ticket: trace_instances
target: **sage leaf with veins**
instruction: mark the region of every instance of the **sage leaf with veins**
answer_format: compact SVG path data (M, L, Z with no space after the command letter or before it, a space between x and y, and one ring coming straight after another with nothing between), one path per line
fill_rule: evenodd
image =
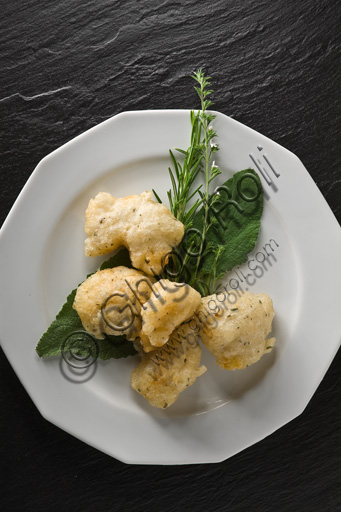
M118 358L125 357L136 354L134 347L132 342L127 340L125 336L113 336L105 335L105 339L97 340L91 335L85 333L83 326L76 310L72 308L77 289L74 289L68 296L66 301L58 314L47 330L42 336L37 344L36 351L40 357L47 357L61 354L62 350L67 348L63 343L74 334L75 338L77 355L84 356L88 355L105 360L113 358ZM127 267L132 268L128 250L123 248L112 257L101 265L100 270L117 267L122 265ZM84 331L83 339L80 333ZM81 348L84 342L85 348Z
M202 253L196 258L189 258L188 263L193 270L190 279L190 284L206 295L213 293L216 289L217 282L223 277L226 272L247 261L247 256L254 248L258 238L263 208L263 189L257 173L250 168L236 173L213 193L208 203L209 209L209 226L206 232L205 242ZM202 233L205 216L204 206L194 216L192 227ZM199 269L195 272L195 268Z

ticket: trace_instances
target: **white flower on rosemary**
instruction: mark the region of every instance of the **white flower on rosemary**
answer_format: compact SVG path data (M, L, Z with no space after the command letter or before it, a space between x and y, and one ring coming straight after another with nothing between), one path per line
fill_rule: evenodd
M215 161L213 161L211 167L211 174L210 181L220 174L221 174L221 170L219 168L215 163Z

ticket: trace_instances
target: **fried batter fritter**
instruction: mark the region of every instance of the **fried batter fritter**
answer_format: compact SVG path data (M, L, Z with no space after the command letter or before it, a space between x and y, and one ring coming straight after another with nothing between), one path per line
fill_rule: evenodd
M141 316L141 305L149 299L154 279L137 270L120 266L112 269L99 270L88 278L78 287L73 306L77 312L85 329L99 339L104 339L104 333L111 335L126 335L128 340L134 340L138 335L142 327Z
M88 236L85 242L85 252L86 256L106 255L123 244L129 251L131 260L134 267L142 270L149 275L159 275L167 261L163 261L169 252L182 241L184 233L184 225L176 219L167 207L152 200L152 192L146 191L139 195L133 195L121 198L116 198L108 193L100 192L95 198L90 200L86 213L85 231Z
M200 326L200 337L207 349L216 357L217 365L228 370L242 369L258 361L266 353L270 353L275 343L275 338L266 339L267 335L271 332L274 313L272 301L266 294L254 294L246 292L240 296L235 304L230 304L227 299L223 301L217 298L216 294L203 298L194 318ZM223 293L218 294L222 298Z
M144 305L141 311L142 319L141 342L144 347L145 351L164 345L169 339L172 332L181 324L192 317L200 303L201 297L199 293L187 284L183 283L175 283L163 278L153 286L153 291L149 299Z
M140 350L141 361L131 374L131 384L132 388L145 397L152 406L160 408L166 408L173 404L177 399L180 393L193 384L197 378L207 370L205 366L199 367L201 356L201 349L198 343L196 335L188 324L184 324L174 331L168 343L161 348L147 354Z

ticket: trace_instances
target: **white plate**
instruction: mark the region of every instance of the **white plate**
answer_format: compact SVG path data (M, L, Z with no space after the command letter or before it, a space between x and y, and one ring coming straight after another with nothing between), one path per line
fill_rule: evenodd
M154 188L164 201L170 184L167 169L169 163L168 148L189 146L190 124L188 111L145 111L120 114L81 135L48 156L38 165L15 204L2 229L0 238L1 342L8 359L42 415L53 423L87 443L123 461L130 463L181 464L221 461L262 439L301 413L309 401L331 362L340 344L341 276L341 234L340 227L315 184L298 158L272 141L220 113L215 122L221 148L217 160L224 172L221 183L239 169L254 167L261 173L266 195L260 238L249 262L227 277L226 282L235 287L237 278L243 290L268 293L273 299L276 313L273 334L278 338L276 348L258 363L242 371L230 372L217 368L213 357L204 350L203 361L209 370L166 411L155 409L129 387L130 372L137 363L136 358L98 362L82 371L72 369L61 358L39 359L35 352L36 343L56 315L69 291L100 264L100 259L86 259L83 252L84 230L84 213L89 199L99 191L109 191L116 196L123 196ZM241 272L249 278L246 283Z

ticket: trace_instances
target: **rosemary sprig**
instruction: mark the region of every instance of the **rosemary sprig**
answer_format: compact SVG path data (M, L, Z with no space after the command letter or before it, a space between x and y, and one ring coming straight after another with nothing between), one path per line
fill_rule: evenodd
M186 210L187 203L198 193L202 186L199 184L193 192L192 187L196 178L203 167L202 162L203 157L201 147L201 130L202 128L200 120L199 113L196 114L191 110L190 115L192 129L191 132L191 143L189 148L185 151L179 148L175 150L185 157L182 164L176 159L172 150L170 150L170 155L173 163L174 171L169 167L168 169L172 184L172 188L167 193L171 210L174 216L185 225L185 229L190 228L192 217L201 203L200 198L197 198L189 210Z
M204 296L217 292L220 286L219 282L226 272L234 267L247 261L247 256L254 248L257 240L263 208L263 199L262 186L257 173L252 169L245 169L236 173L211 194L212 182L222 173L213 159L219 148L215 141L217 134L212 125L215 117L210 110L212 103L209 97L212 93L210 77L206 77L201 68L191 76L196 81L195 89L200 99L201 108L198 112L191 111L190 117L192 126L190 147L186 150L176 149L181 157L181 163L177 160L174 153L170 151L173 169L169 168L172 187L168 192L170 208L175 217L185 225L185 234L180 245L174 249L167 259L167 264L163 270L162 276L174 281L187 283L197 290ZM203 184L198 186L197 179L200 173L204 176ZM241 193L242 184L247 193ZM157 200L161 201L154 191Z
M213 250L209 244L205 250L206 236L211 224L209 215L210 201L210 184L221 172L215 162L211 163L213 155L220 149L213 140L217 135L211 124L216 117L207 110L213 105L209 97L212 93L210 77L206 77L202 69L198 69L192 76L196 83L195 89L200 99L201 108L197 113L190 111L191 127L191 142L187 151L176 149L183 157L183 164L176 159L174 153L170 150L171 157L174 170L169 168L172 188L167 192L171 210L174 216L184 224L186 233L189 234L194 215L204 203L204 212L203 229L198 246L195 233L186 237L186 249L182 255L182 269L186 269L186 272L177 272L177 281L186 281L205 295L217 282L214 268L209 276L200 269L202 260L207 251ZM203 184L194 186L199 173L203 173L205 186L203 191ZM193 204L187 209L190 199L194 200ZM193 257L193 247L198 247L195 251L195 257ZM157 199L161 202L156 193L154 192ZM192 269L188 276L188 268ZM219 258L220 253L215 256Z
M212 102L208 98L213 91L209 88L211 78L204 75L201 68L192 76L198 84L195 88L201 102L201 111L199 111L200 121L204 131L204 140L202 146L203 159L205 164L205 180L206 188L204 193L199 191L201 198L204 203L204 214L203 229L199 253L196 263L194 272L190 280L196 282L200 267L200 263L203 255L207 232L210 226L209 219L210 197L210 184L221 172L214 162L211 165L211 159L214 153L218 151L218 146L212 141L217 135L211 124L216 117L206 111L212 106Z
M194 215L200 206L209 196L209 184L221 172L218 167L214 164L210 167L210 161L213 154L219 149L217 144L213 142L213 138L217 135L210 124L214 120L215 116L206 111L213 103L207 98L213 91L209 89L211 78L204 75L201 68L191 76L199 84L195 88L201 101L201 109L195 115L194 111L190 111L191 127L191 143L187 151L180 149L176 149L184 158L183 164L176 160L174 153L170 150L174 171L169 167L169 171L172 187L167 193L173 215L185 225L185 229L189 228ZM202 184L198 186L192 191L192 187L198 175L201 171L205 172L206 178L206 189L204 193L202 191ZM196 195L200 196L188 210L186 208L190 200Z

